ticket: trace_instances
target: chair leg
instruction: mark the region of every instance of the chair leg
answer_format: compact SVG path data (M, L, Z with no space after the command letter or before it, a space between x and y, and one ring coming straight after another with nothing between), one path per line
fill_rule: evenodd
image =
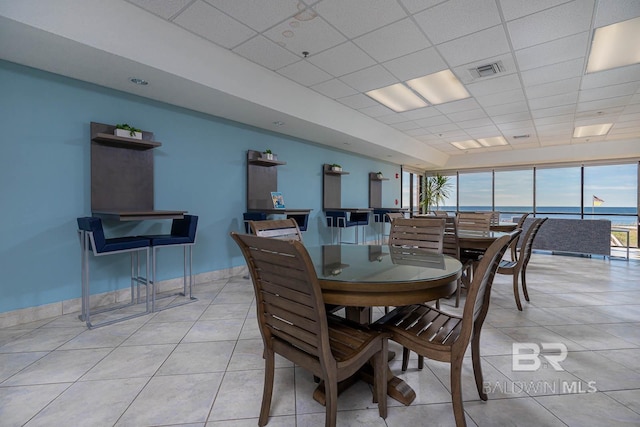
M403 372L407 370L409 357L410 357L410 351L407 347L403 347L403 352L402 367L401 369Z
M422 355L418 355L418 370L422 370L424 367L424 357Z
M521 276L522 288L525 299L528 303L530 301L527 289L526 282L526 267L523 267L521 271Z
M518 276L517 272L514 272L513 277L513 288L515 300L517 307L519 311L522 311L522 307L518 288Z
M452 403L456 426L459 427L466 426L462 397L461 380L461 371L463 358L461 357L457 360L452 361L451 366L450 379L451 385Z
M337 419L337 408L338 386L336 374L335 372L331 373L328 373L328 377L324 380L325 390L325 406L326 416L325 427L335 427Z
M263 355L265 359L265 372L263 393L263 397L258 426L262 427L265 426L268 422L274 382L274 364L275 364L273 351L265 349Z
M374 392L375 400L378 402L379 414L381 418L386 419L387 415L387 385L388 377L387 379L388 365L387 361L388 347L387 340L384 340L381 351L374 356L374 388L375 388Z
M457 308L459 307L461 291L462 284L462 280L461 278L457 280L456 294L456 298L455 307Z
M478 331L474 331L473 336L471 341L472 359L474 375L475 380L478 393L480 398L485 402L488 398L488 397L483 387L483 375L481 366L480 351L480 334L479 329Z

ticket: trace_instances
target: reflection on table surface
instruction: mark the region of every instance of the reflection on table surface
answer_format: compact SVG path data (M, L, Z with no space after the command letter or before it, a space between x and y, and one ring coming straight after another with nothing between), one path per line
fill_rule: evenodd
M316 246L307 248L313 262L319 279L340 282L376 282L393 283L434 280L452 275L460 270L460 263L455 258L413 248L406 248L390 247L386 245L346 245L332 245Z

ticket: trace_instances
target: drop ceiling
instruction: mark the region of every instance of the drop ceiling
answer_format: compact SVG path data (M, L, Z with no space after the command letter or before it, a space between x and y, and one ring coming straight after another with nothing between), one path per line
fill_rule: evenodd
M108 2L97 0L17 0L0 2L0 58L322 144L416 168L442 169L640 157L640 64L587 74L585 70L594 29L640 16L640 0L448 0L112 0ZM472 96L462 100L396 113L368 97L365 92L450 68ZM457 141L504 136L507 145L461 150L450 144ZM575 126L614 123L607 136L572 138ZM136 86L128 81L132 76L150 81L148 86ZM487 75L485 66L492 64L497 73Z

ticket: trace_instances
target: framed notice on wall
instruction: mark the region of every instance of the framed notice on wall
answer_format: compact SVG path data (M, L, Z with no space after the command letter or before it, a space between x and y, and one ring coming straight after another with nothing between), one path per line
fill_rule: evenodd
M284 200L283 196L281 192L271 192L271 196L273 204L273 208L276 209L284 209L285 207Z

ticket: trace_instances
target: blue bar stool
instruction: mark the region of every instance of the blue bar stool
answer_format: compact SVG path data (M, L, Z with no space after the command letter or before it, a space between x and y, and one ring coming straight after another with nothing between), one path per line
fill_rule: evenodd
M247 222L252 221L262 221L267 219L267 214L263 212L246 212L244 213L243 214L243 218L245 226L245 233L250 234L249 223Z
M151 278L152 290L151 311L153 312L193 302L198 300L192 294L193 281L192 260L192 248L195 243L198 217L193 215L184 215L183 219L174 219L172 223L171 234L161 235L148 235L140 237L149 239L152 251L151 264L152 275ZM160 247L170 247L173 246L183 246L183 288L182 292L173 293L169 295L164 295L160 298L166 298L181 295L190 297L187 301L171 304L164 307L158 310L156 309L157 285L156 277L157 257L157 249ZM187 281L188 283L188 295L187 293Z
M360 225L357 220L352 220L347 218L347 211L335 211L329 210L325 212L327 222L327 226L331 228L331 241L333 245L333 229L338 227L338 243L341 243L341 229L349 227L356 227L356 244L358 243L357 226Z
M149 280L149 251L150 243L149 239L138 237L105 238L101 219L96 217L81 217L77 219L81 250L81 272L82 294L80 319L86 322L88 328L94 328L133 318L150 313L149 294L148 290ZM131 256L131 302L113 307L104 308L93 312L95 314L116 310L133 305L140 302L140 284L145 284L146 311L129 315L95 324L91 323L89 273L89 255L90 251L95 256L101 256L129 252ZM140 276L140 263L139 254L144 251L146 256L146 274L144 278ZM134 294L134 285L137 285L137 298Z

